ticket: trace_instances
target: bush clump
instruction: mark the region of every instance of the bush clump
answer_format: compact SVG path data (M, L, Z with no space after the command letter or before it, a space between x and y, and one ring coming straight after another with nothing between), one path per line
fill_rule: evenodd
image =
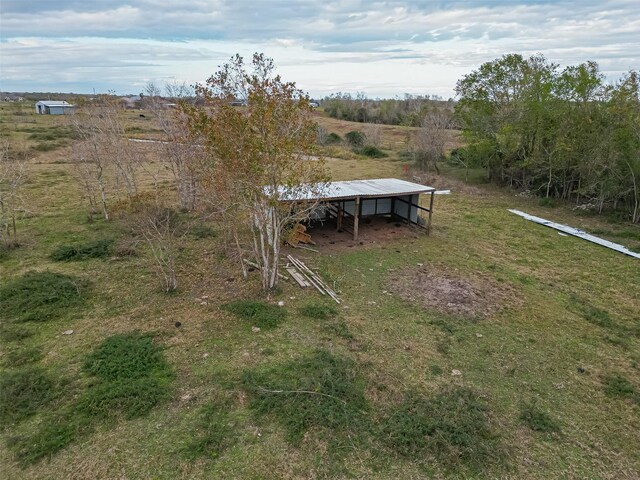
M68 313L70 309L80 306L86 301L82 291L82 282L71 276L48 271L40 272L31 271L26 273L22 276L9 281L0 287L0 319L18 322L35 321L45 321L58 318Z
M345 134L345 139L348 144L353 147L360 147L364 145L366 140L365 136L362 132L356 131L351 131Z
M32 415L54 398L54 386L53 382L46 372L40 368L30 368L15 372L5 372L0 375L0 424L5 425L20 421Z
M113 252L113 240L109 239L103 239L101 240L93 241L77 245L60 245L51 254L50 258L55 261L80 261L95 258L101 258L108 257Z
M225 305L224 308L231 313L245 320L251 321L253 326L256 326L262 329L271 329L277 327L286 317L286 309L260 301L248 300L238 300Z
M519 417L522 422L534 431L550 433L559 433L561 430L560 424L550 415L533 404L527 404L522 409Z
M197 239L213 238L217 236L216 230L210 226L205 224L199 224L192 227L189 231L190 235Z
M377 147L371 145L367 145L353 150L357 153L371 158L384 158L389 156Z
M334 145L342 143L342 138L337 133L333 132L332 132L327 135L327 136L325 140L325 144L328 145Z
M287 439L292 442L299 441L309 428L326 429L334 431L352 431L359 434L365 420L368 403L364 395L364 382L351 360L333 355L327 351L319 350L314 353L293 361L264 370L248 371L243 374L243 384L250 397L249 407L259 415L271 415L283 425L287 432Z
M391 410L381 425L381 438L390 449L401 455L412 458L432 455L442 462L445 467L453 467L459 464L478 469L498 459L500 453L499 442L490 424L488 407L475 392L467 388L457 387L440 392L432 397L425 397L414 393L407 395L403 403Z

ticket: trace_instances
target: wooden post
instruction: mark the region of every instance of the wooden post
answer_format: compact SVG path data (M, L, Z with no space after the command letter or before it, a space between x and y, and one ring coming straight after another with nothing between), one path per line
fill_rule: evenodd
M427 234L430 234L432 218L434 199L435 190L431 192L430 199L429 213L428 220L427 230Z
M342 202L338 202L337 213L337 230L341 230L342 229L343 217L343 211Z
M357 241L358 239L359 215L360 217L360 197L356 197L355 201L354 218L353 237L353 241Z

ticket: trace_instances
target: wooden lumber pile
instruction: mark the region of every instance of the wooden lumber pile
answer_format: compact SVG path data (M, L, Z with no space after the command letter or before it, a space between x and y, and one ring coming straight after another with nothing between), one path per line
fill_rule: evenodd
M286 255L289 263L285 268L286 270L299 285L304 288L311 286L315 287L322 295L327 295L333 299L336 303L340 304L341 302L335 291L330 287L314 272L310 269L300 260L290 255Z

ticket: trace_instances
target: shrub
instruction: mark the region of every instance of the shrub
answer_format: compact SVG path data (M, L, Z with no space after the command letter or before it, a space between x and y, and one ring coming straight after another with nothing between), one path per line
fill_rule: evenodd
M384 158L389 156L377 147L370 145L368 145L361 148L354 149L355 152L362 155L372 158Z
M493 433L489 418L488 406L469 388L456 387L441 392L430 398L413 393L408 395L403 403L391 410L381 426L381 438L388 447L399 454L411 458L422 457L432 455L442 462L445 467L451 467L461 463L474 468L478 468L499 459L501 451L497 437Z
M0 423L4 425L13 422L17 422L37 412L38 409L51 401L53 397L54 387L53 382L43 369L37 368L31 368L15 372L5 372L0 375Z
M111 255L113 248L113 240L104 240L91 241L84 244L74 245L61 245L54 250L50 257L55 261L79 261L94 258L103 258Z
M284 308L263 302L250 300L239 300L230 303L224 306L226 310L245 320L251 321L253 326L256 326L262 329L269 329L274 328L282 322L286 317L286 311Z
M325 140L325 144L328 145L334 145L342 143L342 138L337 134L333 132L332 132L327 135L327 136Z
M357 131L351 131L345 134L345 139L348 144L353 147L360 147L364 145L366 138L361 132Z
M527 404L522 409L519 417L522 422L534 431L552 433L559 433L561 430L559 423L546 412L540 409L535 404Z
M303 316L314 319L319 319L324 320L336 315L338 313L335 307L326 305L318 304L308 304L300 309L300 312Z
M32 271L10 281L0 287L0 318L17 322L34 321L45 321L58 318L68 313L70 309L81 305L86 301L81 289L81 282L76 278L66 275L49 271L41 272Z
M248 371L243 374L243 384L250 397L249 407L258 414L271 415L283 425L287 432L287 439L292 442L299 441L309 428L324 428L332 430L358 432L367 418L363 415L368 408L368 403L364 395L364 382L351 360L335 356L328 352L321 350L314 353L290 362L260 371Z

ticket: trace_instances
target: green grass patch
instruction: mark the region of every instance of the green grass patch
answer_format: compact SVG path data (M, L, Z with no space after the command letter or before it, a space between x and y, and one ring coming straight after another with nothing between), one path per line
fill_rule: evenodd
M20 325L6 324L8 325L0 325L0 339L4 342L15 342L29 338L34 335L34 331L24 326Z
M450 469L464 465L474 470L480 470L489 465L500 463L503 454L499 439L495 434L490 422L489 407L471 388L455 387L440 392L432 397L427 397L413 393L407 395L403 403L390 410L389 414L382 422L380 431L381 439L391 450L405 457L415 459L421 458L428 461L429 457L434 457L446 467Z
M234 426L231 422L228 412L229 406L216 403L210 403L203 407L198 414L198 416L194 431L190 432L190 438L184 449L185 456L191 460L201 457L212 459L218 458L222 453L234 443Z
M7 367L19 367L42 360L43 355L40 349L36 347L25 347L23 348L9 351L7 354L4 362Z
M19 461L24 464L34 463L42 458L51 456L82 435L90 433L97 423L116 420L119 416L129 419L145 416L154 406L170 399L174 375L160 348L154 344L150 336L134 333L110 336L87 357L83 365L83 371L94 377L76 402L62 412L57 412L47 417L32 435L15 438L11 443L11 447Z
M364 395L364 381L357 369L355 363L346 358L335 356L325 350L320 350L293 361L265 369L246 371L243 375L243 384L250 397L249 407L258 415L268 415L277 420L285 429L290 443L299 441L309 429L326 429L333 436L343 432L353 432L354 436L360 435L367 418L368 403Z
M113 251L113 240L109 239L103 239L101 240L91 241L83 244L73 245L60 245L51 254L50 258L55 261L76 261L97 258L102 258L110 256Z
M285 320L287 314L285 309L262 301L246 300L238 300L225 305L224 308L231 313L244 320L251 322L252 326L256 326L262 329L272 329L278 326L281 322Z
M520 413L519 418L522 422L532 430L537 432L554 433L561 433L561 427L558 421L552 417L549 413L541 409L533 403L530 403L523 406Z
M47 373L42 368L29 368L14 372L3 372L0 376L0 424L5 425L20 421L34 414L42 407L48 404L54 398L54 383Z
M346 323L342 320L336 320L329 322L325 323L322 327L324 331L334 336L350 341L356 339L350 331Z
M300 308L300 312L303 316L314 319L325 320L330 318L334 316L338 313L335 307L328 305L314 303L308 304Z
M603 383L604 391L608 396L632 400L635 404L640 404L640 392L626 377L619 375L611 375L603 377Z
M88 428L85 418L76 417L66 414L62 415L54 415L46 418L40 426L34 435L25 435L10 437L7 442L7 446L13 451L16 459L23 467L25 467L38 461L43 458L50 458L56 453L64 448L74 441L82 431Z
M33 321L46 321L58 318L69 313L70 309L80 307L85 301L85 296L83 290L83 282L76 278L71 276L49 271L40 272L32 271L26 273L20 277L12 279L0 287L0 319L18 322Z

